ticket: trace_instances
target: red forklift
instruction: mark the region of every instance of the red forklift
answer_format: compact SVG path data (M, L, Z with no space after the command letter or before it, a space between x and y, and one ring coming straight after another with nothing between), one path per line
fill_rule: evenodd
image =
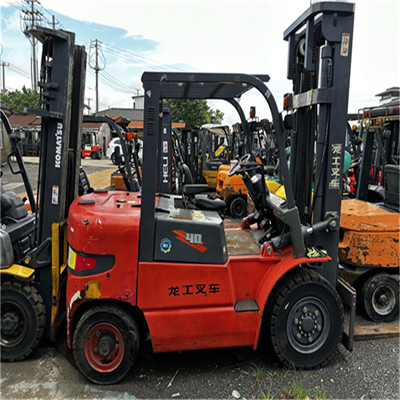
M0 270L1 284L1 361L22 360L28 356L43 338L55 340L58 325L65 317L65 300L67 267L66 219L69 207L78 194L78 184L81 172L80 167L81 129L82 123L86 57L84 47L75 45L75 37L73 33L41 27L34 27L29 31L43 46L39 81L40 93L39 110L31 110L43 119L40 133L39 172L36 201L18 145L18 138L13 134L7 117L1 111L1 120L10 140L12 151L7 159L11 172L22 176L30 206L30 212L25 208L23 200L14 193L6 191L1 186L1 227L0 232L1 266ZM17 160L18 168L11 160Z
M355 294L338 276L338 249L342 187L341 171L343 165L352 44L354 5L349 3L324 2L311 5L283 34L289 45L288 76L293 82L293 93L288 96L295 124L292 134L292 157L290 173L286 163L280 163L286 194L285 200L276 197L266 188L263 167L245 155L230 172L231 176L240 172L257 210L244 219L240 229L226 229L217 212L180 208L175 205L183 200L181 196L161 192L163 172L163 149L168 147L162 127L163 99L204 99L233 101L251 89L257 90L266 101L271 112L280 160L285 160L285 124L263 75L153 72L145 72L142 76L145 94L143 175L141 192L94 191L75 200L69 209L68 226L67 339L79 369L92 383L111 384L120 381L132 367L142 342L149 341L154 353L239 346L257 347L260 341L269 340L277 356L286 367L312 368L325 365L332 357L343 335L344 315L342 300L352 306L347 346L351 349ZM184 194L195 194L202 190L201 186L186 184ZM310 190L315 176L317 180L312 203Z
M102 146L98 144L97 139L97 134L94 132L83 132L82 134L82 138L81 157L84 158L101 159L103 150L102 151Z
M39 157L39 176L36 200L24 163L20 149L20 137L13 133L8 118L0 111L2 125L10 140L11 152L6 159L12 173L21 176L26 190L29 207L25 207L24 202L18 195L1 187L0 266L1 292L1 361L21 361L31 354L42 339L56 340L57 332L65 320L66 310L66 290L68 249L67 244L67 217L70 204L78 195L91 191L86 174L80 166L81 132L83 118L89 122L106 122L123 138L115 122L105 117L83 117L83 109L86 56L84 47L75 45L75 35L69 32L34 26L29 32L42 44L41 72L39 84L40 90L40 109L31 111L42 117ZM126 161L124 178L127 190L135 190L138 184L130 173L130 165ZM127 149L123 146L123 156L129 161Z

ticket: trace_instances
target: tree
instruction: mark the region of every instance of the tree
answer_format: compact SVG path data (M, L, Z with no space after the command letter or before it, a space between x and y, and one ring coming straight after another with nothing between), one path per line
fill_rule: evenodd
M12 91L8 91L0 94L0 100L1 104L9 106L11 114L25 114L24 108L39 109L39 93L36 92L23 86L22 92L18 90Z
M218 124L222 123L224 113L218 109L214 110L209 107L206 100L202 100L198 99L194 100L182 99L166 99L164 102L164 107L171 106L171 116L173 122L184 122L187 127L197 127L211 122L213 117L215 118L215 123Z

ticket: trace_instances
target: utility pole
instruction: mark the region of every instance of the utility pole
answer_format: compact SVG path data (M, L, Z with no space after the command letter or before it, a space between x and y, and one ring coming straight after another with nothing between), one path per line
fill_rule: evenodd
M24 14L23 20L28 23L28 22L33 26L35 26L35 22L41 22L43 19L43 15L39 11L35 11L34 6L35 3L39 3L38 0L25 0L26 3L31 6L30 10L24 8L22 11ZM36 40L32 35L31 39L32 49L31 71L32 77L32 90L37 91L37 76L38 76L37 72L36 51ZM27 25L24 32L28 37L29 35L27 31Z
M93 100L92 98L88 98L86 99L88 103L87 106L88 113L91 114L91 108L90 104L91 100Z
M99 92L98 83L99 73L100 69L98 63L98 41L99 40L95 39L95 56L96 64L94 70L95 68L95 73L96 81L95 85L96 97L96 114L98 113L99 97Z
M6 91L5 84L5 67L8 67L9 65L10 64L6 62L2 62L1 64L2 68L2 75L3 91L3 95Z
M101 42L96 39L91 41L90 45L89 60L89 67L95 70L95 113L98 113L99 109L99 72L105 68L105 59L101 52ZM101 64L102 62L102 66L99 65L99 60ZM94 48L94 53L93 51Z
M32 64L33 78L33 90L37 92L37 79L36 60L36 40L32 35L32 58L33 66ZM34 16L35 18L34 7L34 2L35 1L31 0L31 10L32 22L32 26L34 26L34 21L35 23Z

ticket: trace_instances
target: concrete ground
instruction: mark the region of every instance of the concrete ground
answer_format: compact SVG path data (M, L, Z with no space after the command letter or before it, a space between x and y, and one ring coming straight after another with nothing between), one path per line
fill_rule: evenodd
M72 357L64 342L54 346L50 343L45 343L38 347L27 360L15 363L1 363L1 399L98 399L102 398L125 399L160 399L175 398L179 399L216 398L232 399L236 398L247 399L298 398L303 393L310 398L323 399L399 399L399 342L397 338L356 342L353 352L349 352L340 344L332 361L325 368L309 371L296 371L282 367L275 357L265 349L254 351L250 348L236 348L176 353L152 354L146 349L142 349L135 365L126 378L117 385L103 386L91 384L75 369Z

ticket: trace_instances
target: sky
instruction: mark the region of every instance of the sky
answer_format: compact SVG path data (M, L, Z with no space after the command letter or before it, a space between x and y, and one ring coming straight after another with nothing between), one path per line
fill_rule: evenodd
M95 111L94 44L96 38L100 43L100 87L99 110L114 107L132 108L133 104L132 96L143 93L140 77L144 71L166 71L230 72L256 74L268 74L271 78L268 86L281 110L283 94L291 91L291 82L286 78L287 58L287 43L283 39L283 33L310 4L310 0L282 1L167 1L41 0L35 7L49 22L54 14L58 27L76 33L76 44L84 45L88 54L88 62L86 78L85 102ZM375 106L380 102L375 95L393 86L400 86L399 67L400 1L378 1L356 0L349 106L349 112L357 112L360 108ZM0 51L1 62L10 63L5 69L5 85L8 90L21 89L23 85L31 87L30 71L31 51L30 41L22 32L24 26L19 8L27 6L24 0L0 0ZM241 105L247 115L251 106L257 106L257 115L261 118L269 117L268 108L258 93L249 92L241 98ZM210 103L211 107L219 109L225 113L224 123L232 124L238 121L238 116L230 104L220 101Z

